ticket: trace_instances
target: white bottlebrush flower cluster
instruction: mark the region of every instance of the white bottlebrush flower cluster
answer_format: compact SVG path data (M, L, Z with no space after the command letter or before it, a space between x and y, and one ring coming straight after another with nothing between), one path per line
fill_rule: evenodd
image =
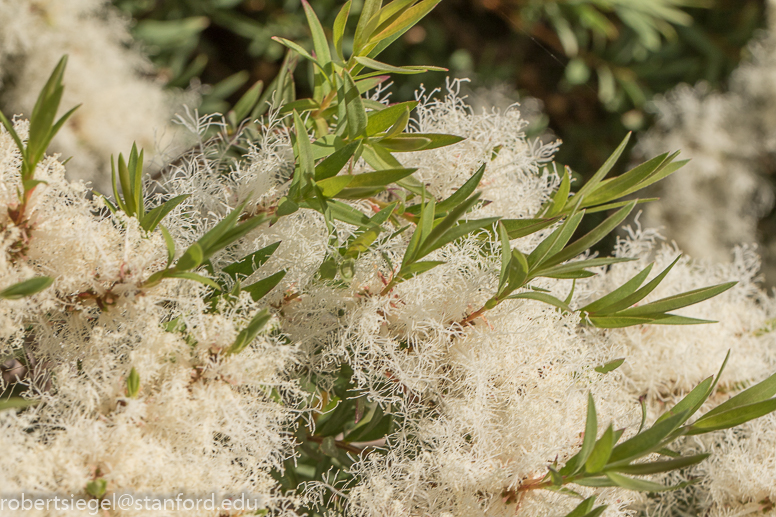
M444 96L420 92L417 102L388 106L375 97L362 98L350 73L330 62L316 71L341 88L276 110L239 132L216 117L181 119L198 143L166 170L160 183L142 182L142 154L118 159L115 199L92 196L82 182L70 182L58 157L42 157L55 119L38 113L0 126L0 451L0 485L3 495L27 492L105 500L113 493L253 495L271 515L422 516L565 516L579 503L569 488L588 498L573 516L672 515L674 511L724 516L774 509L776 481L774 417L774 393L776 303L759 289L756 278L759 261L749 248L736 249L734 262L723 266L679 257L678 249L659 244L656 232L637 228L619 243L612 260L590 256L589 247L618 226L634 206L620 199L677 167L664 155L618 178L605 180L606 168L572 195L569 175L550 166L557 145L528 141L518 109L473 113L452 83ZM580 205L591 211L622 207L586 237L570 239L581 219ZM663 496L639 494L665 489L642 475L667 472L665 483L700 482ZM45 104L56 98L64 67L61 60L41 96ZM239 515L243 512L200 510L169 511L170 515ZM306 5L321 60L326 55L313 11ZM728 366L717 385L710 380L730 350ZM682 426L700 408L721 410ZM147 514L149 509L113 510L117 515ZM340 110L315 109L338 100ZM373 67L386 66L357 54Z
M138 50L128 31L128 21L108 0L1 0L0 5L0 107L9 113L23 113L29 117L38 92L62 54L70 54L64 105L83 104L54 141L53 149L72 159L68 168L68 178L88 180L102 193L110 189L109 157L121 149L127 149L134 142L163 159L181 150L172 144L175 139L179 146L182 135L175 136L177 128L169 122L179 99L154 77L152 65ZM189 95L185 102L193 103L196 99Z
M645 208L647 225L665 227L666 234L694 256L713 257L724 262L730 257L728 250L734 245L755 243L763 238L757 233L759 221L773 208L774 196L768 177L773 174L772 155L776 148L773 130L776 125L776 114L772 109L776 95L776 2L769 1L768 31L749 45L747 60L731 75L728 92L711 91L704 82L694 86L682 85L652 102L657 118L656 123L640 140L637 152L641 157L681 148L684 156L692 160L684 169L683 174L674 176L661 184L654 192L663 200ZM766 260L764 270L768 283L772 285L776 276L776 270L772 264L773 245L766 235L763 252Z

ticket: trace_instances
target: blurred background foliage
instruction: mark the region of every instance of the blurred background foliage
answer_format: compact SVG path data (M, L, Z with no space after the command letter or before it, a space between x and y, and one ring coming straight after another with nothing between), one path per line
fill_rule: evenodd
M556 158L583 178L593 173L609 156L628 130L639 131L650 127L649 99L682 83L707 82L711 88L724 91L728 77L742 59L746 43L766 24L764 0L444 0L435 9L380 57L385 62L397 65L432 65L448 67L450 76L471 78L470 91L498 86L499 96L485 94L479 104L500 103L531 98L540 100L540 113L533 113L529 134L550 133L564 141ZM170 88L196 86L203 95L200 113L225 112L258 80L268 85L281 69L286 49L269 38L279 36L312 47L300 0L114 0L115 5L134 18L134 36L142 43ZM410 100L422 82L427 90L443 86L447 73L429 73L420 75L395 76L391 99L397 101ZM343 0L310 0L325 28L331 26ZM304 64L296 70L296 84L300 96L310 95L309 71ZM362 0L354 0L349 22L356 24ZM613 173L625 171L629 162L622 159ZM599 244L600 251L613 246L613 237ZM600 222L590 217L590 226Z
M557 159L583 174L593 171L609 156L627 130L639 130L649 126L648 99L682 82L693 84L701 80L724 90L725 80L741 59L744 46L765 22L763 0L443 0L436 9L383 55L384 61L398 65L430 64L449 68L452 76L472 78L472 88L500 85L513 93L515 100L529 95L542 101L546 116L539 121L564 141ZM311 46L300 0L115 0L116 5L135 19L134 36L142 42L170 87L185 87L193 83L207 85L200 112L224 112L257 80L268 84L280 70L285 50L269 38L279 36ZM397 77L392 100L410 100L422 81L428 89L444 85L444 73ZM331 25L342 3L338 0L311 0L325 27ZM306 69L297 70L297 85L303 95L310 88ZM357 19L361 1L355 0L350 21Z

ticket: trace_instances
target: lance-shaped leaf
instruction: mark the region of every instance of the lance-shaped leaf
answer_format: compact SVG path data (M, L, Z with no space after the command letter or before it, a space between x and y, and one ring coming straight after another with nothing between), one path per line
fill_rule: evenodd
M543 264L546 259L555 255L566 245L573 235L584 216L584 212L578 212L567 218L552 234L551 234L540 243L529 255L527 259L529 266L532 271Z
M370 37L368 43L368 49L367 57L374 58L378 56L381 52L395 41L426 16L441 0L424 0L405 10L386 27L377 34Z
M707 419L718 414L740 407L764 401L776 395L776 373L763 381L747 389L731 398L703 415L696 423Z
M710 456L710 454L701 454L697 455L682 457L670 460L617 466L607 469L608 472L614 472L623 474L638 475L648 475L668 472L674 470L686 468L698 464Z
M653 425L652 427L636 435L616 446L613 450L609 460L609 464L613 465L629 463L634 460L656 451L665 445L664 440L683 422L690 416L687 412L681 412Z
M545 214L546 217L553 217L561 213L567 202L570 191L571 179L571 170L565 167L562 180L558 189L554 194Z
M348 0L343 6L336 17L333 27L333 41L336 54L341 61L345 60L343 52L343 40L347 22L350 12L352 1Z
M598 426L597 417L594 400L591 393L588 393L588 399L587 414L584 434L582 446L579 452L567 461L566 465L560 470L560 474L564 476L570 476L582 471L595 445Z
M140 376L135 367L132 367L129 374L127 378L126 384L127 396L130 398L137 398L140 388Z
M263 309L256 314L249 323L247 327L240 332L231 346L226 350L225 354L229 355L238 353L245 349L255 338L262 329L264 328L271 318L271 315L267 309Z
M440 217L467 200L475 191L477 187L482 180L487 164L483 164L472 177L468 180L458 189L447 198L436 205L435 217ZM415 215L419 214L422 205L413 205L405 209L406 213ZM521 223L509 223L508 221L518 222L523 220L504 220L508 233L510 229L514 230ZM510 239L517 238L510 233Z
M246 256L238 261L223 268L223 271L229 275L234 282L234 280L247 278L263 265L277 249L282 242L278 241Z
M356 160L362 144L360 140L347 144L334 152L315 166L315 172L314 177L317 182L337 175L343 168L346 164L352 160Z
M370 58L359 56L354 56L355 61L368 68L382 72L401 74L416 74L431 71L449 71L446 68L433 66L395 66L380 62Z
M605 177L613 167L625 149L630 139L631 133L628 134L621 143L594 175L580 189L567 203L564 210L571 210L574 206L583 202L585 197L594 190Z
M610 372L615 370L625 362L625 358L619 358L606 363L604 365L593 368L597 373L604 374L610 373Z
M54 279L46 276L41 276L39 277L34 277L29 279L12 285L0 291L0 299L7 299L14 300L33 295L46 289L53 283Z
M141 227L148 232L152 232L170 211L171 211L191 195L185 194L173 198L149 211L140 221Z
M372 36L372 32L377 26L379 20L375 17L381 6L381 0L365 0L362 7L354 37L354 42L353 46L356 53L360 52L363 45ZM369 27L371 21L371 28Z
M37 400L33 400L25 399L17 397L7 398L9 399L0 400L0 411L12 409L21 409L38 404L41 401Z
M353 79L349 74L345 73L343 87L343 98L346 111L346 117L348 124L348 133L352 141L363 134L367 125L367 114L359 91L355 84Z
M286 275L285 269L278 272L254 283L242 288L243 291L248 292L254 301L258 301L275 288Z
M611 486L618 486L629 490L647 492L652 492L671 491L688 485L686 483L681 483L671 486L664 485L657 483L640 479L633 478L619 474L615 472L607 472L606 477L614 484Z
M601 303L606 297L602 298L597 302L581 309L588 312L592 315L607 315L615 313L627 308L639 302L654 290L671 270L681 257L680 255L664 270L652 280L642 287L623 297L621 296L625 291L620 292L619 289L610 294L618 293L617 297L613 297L614 301L605 305ZM631 287L636 279L644 277L649 273L650 265L623 286ZM597 307L594 311L590 309L591 305Z
M487 227L498 221L497 217L472 220L458 223L458 221L478 200L478 194L474 196L454 209L432 229L422 241L417 257L421 258L442 247L451 242L480 229Z
M718 295L734 286L738 282L730 282L698 289L665 298L643 305L617 312L620 316L637 316L658 313L664 313L698 303Z
M515 239L525 237L550 226L559 221L559 218L542 219L501 219L501 220L508 232L510 239Z
M599 267L624 262L636 260L631 258L606 257L575 261L551 267L539 269L535 271L534 276L539 276L553 278L577 278L574 276L568 276L583 272L587 273L586 268ZM591 272L584 277L593 275Z
M592 496L581 503L573 510L564 517L600 517L609 506L605 505L593 508L594 503L596 496Z
M599 440L595 444L592 451L585 464L585 471L589 473L597 473L604 469L609 459L615 443L615 433L611 423Z
M572 309L563 301L549 294L540 292L529 291L507 296L503 299L530 299L540 301L554 306L566 311L571 311Z
M713 431L731 428L776 411L776 398L750 404L738 406L715 414L700 421L696 422L687 428L687 434L691 435L704 434Z
M304 11L312 34L313 44L318 62L324 67L331 62L331 56L328 42L321 24L315 12L306 0L302 0Z
M623 285L598 300L580 308L580 311L595 313L604 308L620 301L632 294L637 290L648 276L655 263L650 263L649 265Z
M393 126L404 114L413 110L417 105L418 101L410 101L392 105L380 111L373 111L368 113L368 121L366 129L367 136L374 136L387 130Z
M594 229L587 234L568 246L564 246L563 250L542 261L542 267L548 267L553 266L569 260L586 251L599 242L608 235L621 224L630 213L635 205L635 201L630 203L608 218Z
M380 140L381 146L392 151L399 152L409 152L430 150L453 145L464 140L464 137L455 135L428 133L404 133L393 137Z

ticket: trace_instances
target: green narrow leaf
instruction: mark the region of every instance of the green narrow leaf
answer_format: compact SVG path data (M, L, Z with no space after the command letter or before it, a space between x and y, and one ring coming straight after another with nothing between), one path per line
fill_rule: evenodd
M0 401L0 411L12 409L21 409L38 404L40 401L36 400L32 400L15 397L5 399Z
M412 152L426 149L429 144L431 144L431 140L427 138L400 135L392 138L385 138L380 141L380 145L389 151L396 152Z
M363 173L351 176L352 180L349 185L350 188L363 187L383 187L401 180L416 172L416 168L408 169L387 169Z
M506 286L509 279L509 267L512 256L509 236L506 229L501 221L498 222L497 229L501 245L501 266L499 280L498 292L500 293L502 289Z
M387 130L393 126L402 116L406 112L413 110L417 105L418 101L410 101L392 105L380 111L373 111L368 114L368 120L366 130L367 136L374 136Z
M615 443L613 426L610 424L599 440L595 444L592 451L585 464L585 470L589 473L595 473L599 472L604 468L608 461Z
M321 190L323 196L329 198L335 197L338 194L352 182L355 176L347 175L338 175L316 182L316 184Z
M304 178L312 178L314 175L315 167L312 147L304 123L297 111L293 112L298 157L300 170Z
M649 481L627 477L613 472L607 472L605 476L617 486L630 490L648 492L657 492L674 490L678 487L675 486L667 486L657 483Z
M261 309L251 320L245 329L240 332L233 343L225 352L226 355L230 355L239 353L245 349L255 338L262 329L264 328L271 318L271 315L267 309Z
M373 58L378 56L381 52L405 33L427 15L442 0L424 0L405 11L386 27L377 34L373 36L369 39L369 51L366 57Z
M631 137L631 133L628 134L621 143L589 181L567 202L566 209L569 209L583 199L595 189L613 167L625 149Z
M708 398L714 381L714 376L705 379L700 383L668 411L659 416L655 423L659 423L676 414L685 413L688 419L697 411ZM685 422L683 421L678 424L679 426Z
M440 261L418 261L420 262L415 262L408 266L402 267L398 274L400 277L405 279L410 277L415 276L428 271L439 265L444 264L444 262Z
M588 397L587 414L583 442L580 450L576 455L571 458L560 472L564 475L573 475L581 471L584 467L594 447L596 439L598 425L597 422L597 417L594 400L591 393L588 393Z
M267 219L266 214L259 214L248 219L233 227L229 227L220 235L216 234L216 239L210 247L206 248L207 258L217 251L224 248L243 237L260 225L264 223Z
M354 56L355 61L364 66L379 71L401 74L415 74L430 71L448 71L448 69L434 66L393 66L367 57L359 56Z
M334 152L315 167L315 180L320 181L337 175L350 160L355 158L361 147L362 143L360 140L348 144Z
M382 0L365 0L362 7L354 37L354 53L358 53L361 49L363 45L368 39L372 37L371 31L367 31L369 23L375 16L381 8ZM376 27L376 21L374 27Z
M624 262L632 261L637 259L627 258L606 257L575 261L547 268L542 268L535 271L534 276L541 276L545 277L556 278L560 275L582 271L588 268L604 266Z
M601 366L594 368L597 373L606 374L610 372L615 370L625 362L625 358L620 358L611 361Z
M552 217L560 214L566 204L570 192L571 174L570 170L567 166L564 170L563 178L558 189L553 196L552 202L549 206L546 215L548 217Z
M704 301L725 291L737 284L737 282L729 282L723 284L697 289L662 299L640 306L627 309L618 313L624 316L637 316L656 312L663 313L681 308Z
M578 212L567 218L552 234L547 237L531 252L527 258L530 268L533 269L537 266L543 264L547 257L553 257L566 245L573 235L584 216L584 212Z
M141 227L148 232L152 232L166 215L191 195L188 194L177 196L167 201L163 204L149 211L141 221Z
M336 219L355 226L360 226L369 224L370 220L364 213L349 205L336 200L326 200L331 211L332 218Z
M585 517L593 508L596 496L591 496L583 501L569 513L564 517Z
M475 191L477 187L481 182L486 169L486 164L482 164L475 174L450 196L436 205L436 214L443 214L458 206L469 198ZM512 234L518 231L518 227L535 224L537 220L502 220L511 240L519 237ZM419 213L421 204L405 208L405 212L415 215Z
M348 129L351 140L363 135L367 125L367 116L361 95L352 78L348 73L344 73L344 99L346 107L346 116L348 123Z
M662 473L685 468L692 466L701 462L710 456L710 454L701 454L693 456L683 457L672 460L633 464L629 465L624 465L617 467L612 467L610 471L624 474L639 475L646 475Z
M581 308L580 311L594 313L601 309L618 302L631 295L637 290L648 276L655 263L650 263L648 266L621 286L610 293L595 301Z
M622 197L631 193L629 189L638 184L659 169L661 165L672 160L678 153L674 154L670 158L668 153L664 153L643 163L618 177L602 181L594 191L592 191L585 201L591 205L605 203Z
M271 39L292 50L320 67L321 66L315 58L309 52L299 45L291 41L281 37L274 36Z
M14 300L23 298L40 292L47 288L53 283L54 279L47 276L42 276L38 277L34 277L29 279L12 285L0 291L0 299L7 299Z
M703 434L717 430L728 429L768 414L776 410L776 399L769 399L763 401L735 407L726 411L717 413L701 421L696 422L688 428L687 435L692 435Z
M562 263L573 258L589 249L600 241L620 225L630 213L635 206L635 201L633 201L609 217L594 229L561 251L550 257L542 263L545 267Z
M398 152L406 152L430 150L457 144L466 138L455 135L428 133L404 133L391 138L384 138L379 143L386 148Z
M628 439L615 447L609 460L610 465L620 462L629 462L657 450L663 446L662 442L667 436L690 416L686 411L674 415L662 421L657 423L647 430Z
M164 277L169 278L178 278L192 280L203 284L216 290L220 290L221 288L217 283L210 279L201 275L194 273L186 271L164 271Z
M343 5L336 18L333 27L333 41L336 54L340 60L344 61L345 60L342 47L343 39L352 4L351 0L349 0Z
M173 239L168 230L163 226L159 224L159 228L163 235L168 253L168 258L166 267L169 267L173 260L175 255L175 244Z
M243 288L244 291L249 293L254 301L258 301L275 288L285 276L286 272L284 269L278 272Z
M256 106L261 96L264 85L263 81L259 80L242 96L234 106L233 111L236 122L239 123L246 119Z
M137 398L140 388L140 377L137 371L133 365L127 378L126 384L127 394L129 398Z
M197 241L190 246L178 260L175 267L179 271L186 271L194 269L200 266L205 259L204 253L202 248Z
M739 407L763 401L770 398L776 394L776 373L763 381L749 388L727 400L727 401L714 408L699 418L699 422L720 413Z
M596 315L605 315L617 312L627 308L643 299L655 289L679 260L682 256L678 256L672 263L652 280L632 294L626 296L615 302L603 307L599 308L595 311Z
M282 243L278 241L245 256L238 261L223 268L223 272L227 274L234 280L247 278L263 265Z
M501 220L508 232L510 239L518 239L534 233L548 227L557 222L558 222L559 218L551 218L549 219L501 219Z
M308 24L311 30L316 57L323 68L332 61L328 42L321 24L317 16L307 0L302 0L302 2Z
M508 296L503 299L530 299L544 302L567 311L573 310L563 301L553 296L546 293L529 291Z

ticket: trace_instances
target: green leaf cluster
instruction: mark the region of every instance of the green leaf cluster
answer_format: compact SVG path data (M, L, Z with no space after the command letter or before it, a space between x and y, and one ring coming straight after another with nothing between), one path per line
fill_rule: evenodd
M635 491L656 492L681 488L693 482L689 481L670 486L643 479L640 476L664 473L690 467L704 461L710 454L682 456L671 450L670 446L682 437L702 434L732 428L770 413L776 410L776 374L734 396L698 418L693 423L688 423L714 392L727 362L727 356L717 375L707 378L671 408L662 414L651 427L644 429L643 423L638 433L621 442L625 429L616 430L610 424L597 440L598 426L597 415L593 398L589 395L583 443L578 453L569 459L561 469L551 467L544 484L544 488L558 489L569 483L591 487L604 487L615 486ZM592 512L592 501L585 508ZM656 459L651 459L654 454L661 456Z
M11 122L0 110L0 121L13 138L21 154L22 159L21 176L23 192L19 192L20 206L15 214L10 214L16 223L20 224L24 218L24 209L35 187L42 182L33 178L37 165L43 157L51 141L78 106L74 107L57 120L56 116L64 90L62 82L67 61L67 56L63 56L58 63L39 94L30 117L29 136L25 144L15 130Z
M113 158L111 156L112 180L113 192L116 203L115 205L105 198L109 208L115 213L119 209L131 217L135 217L146 232L153 232L164 217L189 196L185 195L177 196L146 212L143 175L143 150L138 153L137 146L133 144L128 161L125 161L123 155L119 153L118 162L118 175ZM117 176L123 195L119 191L117 184Z

